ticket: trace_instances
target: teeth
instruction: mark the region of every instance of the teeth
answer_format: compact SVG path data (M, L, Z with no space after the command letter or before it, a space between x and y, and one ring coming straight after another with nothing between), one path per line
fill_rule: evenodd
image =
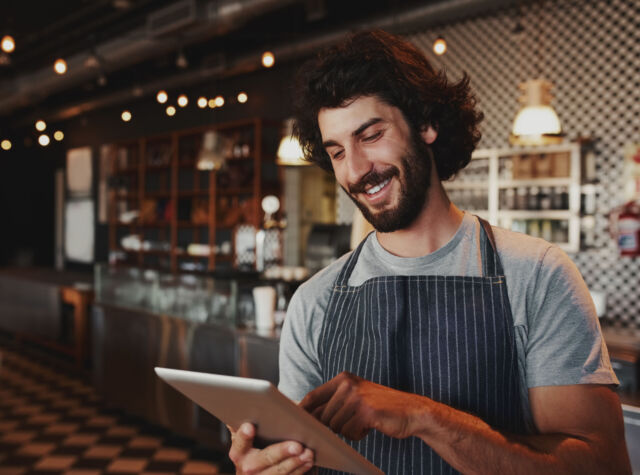
M373 187L366 191L367 194L372 195L378 192L388 184L390 180L390 178L387 179L381 183Z

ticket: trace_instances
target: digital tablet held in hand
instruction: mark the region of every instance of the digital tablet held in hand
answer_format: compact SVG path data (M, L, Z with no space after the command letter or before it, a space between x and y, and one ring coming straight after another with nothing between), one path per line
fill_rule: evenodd
M250 422L256 426L258 437L275 442L289 440L297 441L314 451L316 465L340 471L362 474L379 474L383 473L325 426L277 390L269 381L156 367L156 374L169 384L226 424L237 429L243 422Z

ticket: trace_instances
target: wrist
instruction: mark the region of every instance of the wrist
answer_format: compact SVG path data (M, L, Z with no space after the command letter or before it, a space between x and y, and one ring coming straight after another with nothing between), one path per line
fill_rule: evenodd
M410 426L409 431L410 435L421 439L424 441L430 437L433 431L434 426L433 421L433 416L434 406L438 404L428 397L420 396L418 402L415 406L409 421Z

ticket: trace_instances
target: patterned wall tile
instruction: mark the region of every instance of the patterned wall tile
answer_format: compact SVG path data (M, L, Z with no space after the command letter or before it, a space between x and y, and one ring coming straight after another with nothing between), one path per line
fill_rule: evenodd
M508 133L518 108L518 83L541 75L553 83L554 106L560 117L568 140L589 137L595 141L597 177L602 191L598 194L595 246L572 256L590 288L608 292L608 317L640 328L640 259L618 257L617 250L607 231L607 214L610 209L622 203L623 163L623 147L630 142L640 142L640 2L632 0L549 0L503 10L493 14L411 33L405 36L422 50L437 68L445 68L451 78L460 78L465 70L470 75L471 83L485 117L480 148L508 147ZM444 36L448 45L447 53L440 57L433 53L432 46L437 36ZM519 18L524 29L519 33L513 32Z

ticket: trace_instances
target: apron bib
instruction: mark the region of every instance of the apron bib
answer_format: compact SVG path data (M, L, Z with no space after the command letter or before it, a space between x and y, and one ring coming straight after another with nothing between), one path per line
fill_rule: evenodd
M348 281L364 244L364 240L345 263L335 283L321 332L318 351L325 383L345 370L381 385L424 396L477 416L495 428L512 433L525 433L525 423L521 402L516 349L512 317L504 274L496 249L490 225L481 219L482 277L450 276L384 276L370 279L357 287L348 286ZM458 473L420 438L395 439L373 430L361 441L347 441L351 446L387 474L434 473ZM320 473L337 473L321 468Z

